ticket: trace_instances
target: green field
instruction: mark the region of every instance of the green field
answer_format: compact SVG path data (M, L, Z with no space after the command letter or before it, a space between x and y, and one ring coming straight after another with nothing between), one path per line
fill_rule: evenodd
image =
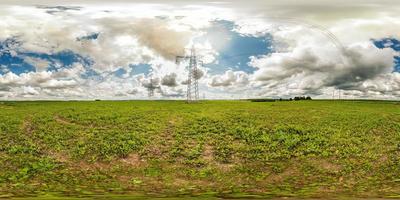
M205 101L194 104L187 104L182 101L98 101L90 102L0 102L0 197L24 197L36 195L87 197L93 195L123 196L133 198L190 196L199 197L316 197L400 197L400 103L384 101L314 101L268 102L230 101Z

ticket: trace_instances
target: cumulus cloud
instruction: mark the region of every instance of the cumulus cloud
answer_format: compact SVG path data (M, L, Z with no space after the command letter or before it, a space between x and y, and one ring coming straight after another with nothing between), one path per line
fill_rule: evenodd
M38 95L39 93L35 88L28 86L24 86L23 89L23 93L21 94L26 95Z
M262 81L275 80L280 80L292 77L298 75L303 75L305 76L319 73L327 75L330 80L326 80L327 84L334 85L342 84L361 81L371 78L379 74L391 72L393 68L393 55L394 53L392 49L379 49L370 43L358 44L348 47L340 56L333 56L326 52L322 52L318 49L314 48L299 46L294 49L290 52L280 53L272 53L271 55L253 59L250 64L254 67L258 69L255 75L256 80Z
M183 98L185 95L185 93L183 89L181 88L179 89L167 87L161 87L160 89L159 87L159 92L162 97L169 98Z
M344 53L347 62L333 74L331 74L330 79L327 80L328 85L333 86L344 89L358 83L362 82L366 80L373 79L378 76L382 74L387 74L393 72L394 60L394 51L388 48L382 49L378 49L370 43L363 45L358 45L350 46Z
M171 87L174 87L178 85L177 80L176 81L177 75L174 73L167 75L162 78L161 83L163 85Z
M287 44L286 50L277 52L261 57L254 57L249 64L255 68L255 73L251 75L251 79L255 81L255 85L262 86L267 90L283 91L278 88L284 88L296 95L309 94L318 95L322 95L326 88L333 88L349 90L358 90L360 86L366 81L375 80L375 78L383 75L392 76L395 51L390 48L379 49L369 40L362 42L357 42L341 47L337 47L331 39L322 34L313 35L305 34L304 27L295 27L278 30L272 33L277 38L279 38ZM272 95L269 91L267 95ZM272 94L278 96L280 94Z
M51 80L50 80L41 85L42 88L52 88L57 89L73 87L77 86L78 83L74 80L57 80L53 79Z
M36 70L37 71L41 72L42 71L46 71L46 69L50 66L50 62L47 60L42 59L38 58L30 57L25 57L24 60L26 62L33 66L35 66Z
M170 60L175 60L176 56L184 54L184 48L190 40L190 32L186 31L177 31L169 28L167 23L163 20L155 19L142 19L134 23L133 30L139 42L144 45L154 50L161 55L166 58Z
M54 14L61 13L68 11L78 11L83 7L75 6L49 6L43 5L39 5L35 7L46 10L46 13L50 14Z
M0 23L0 41L9 41L1 43L0 54L22 59L26 63L35 67L35 71L28 71L12 69L9 63L0 63L0 96L14 98L24 97L51 98L75 97L84 98L138 98L146 96L148 88L154 87L160 97L173 98L181 98L185 93L187 78L187 63L175 64L175 55L189 55L185 48L194 44L194 38L203 34L214 20L228 20L235 24L235 30L241 35L263 37L267 34L273 38L274 52L267 55L252 57L248 64L252 69L226 70L209 76L210 67L200 66L195 78L199 80L200 88L212 98L224 97L229 98L260 96L274 97L307 94L325 98L330 95L333 89L342 89L347 96L398 98L400 88L399 73L394 71L394 56L400 54L389 47L388 43L382 50L374 46L370 40L384 38L400 38L400 28L399 7L392 6L399 3L390 0L378 3L372 0L362 4L340 1L345 5L324 1L311 1L300 3L284 0L278 3L257 1L253 4L234 2L227 4L195 3L191 6L178 6L158 4L128 4L133 6L123 6L110 3L105 6L91 4L76 6L60 6L45 0L42 6L16 6L0 6L0 17L7 18ZM195 46L207 49L209 53L202 56L204 63L218 63L217 57L220 49L213 49L209 40ZM46 58L67 51L82 57L67 65L62 62L69 58ZM137 72L130 66L144 64L149 66L149 72ZM305 23L300 20L287 20L301 17L310 22ZM45 55L44 57L32 56L32 54ZM322 23L323 27L313 25ZM286 16L285 20L278 16ZM236 66L226 66L231 69Z
M6 15L11 19L0 24L0 28L8 31L0 31L0 39L18 36L18 40L22 43L19 47L26 51L49 54L66 50L70 50L78 54L91 58L94 62L93 69L101 72L114 70L122 66L127 68L129 64L142 63L147 63L159 56L165 59L174 60L176 55L182 55L184 52L184 48L189 42L193 34L186 25L175 25L170 21L157 18L137 18L136 16L114 17L110 17L106 15L98 17L99 12L93 13L91 17L81 16L80 12L66 16L48 16L47 13L42 11L42 6L39 10L34 7L16 7L17 11L24 10L18 15ZM47 7L43 10L53 9L64 11L71 10L69 7ZM94 33L98 33L95 39L85 40L78 38L84 38ZM28 62L38 62L38 59L26 58ZM80 9L72 9L79 12ZM37 63L43 65L45 63ZM25 31L28 29L32 31Z
M151 88L149 89L153 88L153 89L161 87L160 86L160 78L156 77L157 78L149 77L147 78L142 78L140 79L142 86L146 88Z
M139 90L135 88L133 89L131 89L127 91L127 94L134 95L139 93Z
M228 70L222 75L215 75L211 77L211 81L209 83L210 86L215 87L224 87L233 86L237 87L240 86L244 86L248 84L249 82L249 78L247 73L240 71L236 71Z
M197 69L198 70L194 71L194 75L193 75L196 80L197 78L197 80L202 78L205 74L205 73L201 68L197 68Z
M0 84L4 87L10 87L8 88L24 86L32 87L49 88L53 89L70 88L74 87L78 85L77 81L73 80L59 80L54 78L54 74L50 72L35 72L23 73L19 75L17 75L11 72L8 73L4 75L0 75Z

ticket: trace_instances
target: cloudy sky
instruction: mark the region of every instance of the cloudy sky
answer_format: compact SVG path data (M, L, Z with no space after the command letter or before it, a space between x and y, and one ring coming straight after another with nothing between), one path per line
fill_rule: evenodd
M0 5L0 100L65 99L148 99L147 87L156 85L155 99L183 99L186 91L187 63L175 64L176 55L188 55L190 47L195 46L198 56L203 62L199 79L200 96L212 99L260 98L286 98L301 95L307 95L317 98L338 98L339 90L342 98L352 99L357 98L400 99L400 14L400 0L358 0L354 1L334 0L311 0L301 3L293 0L232 2L228 1L185 1L71 0L58 1L50 0L1 0Z

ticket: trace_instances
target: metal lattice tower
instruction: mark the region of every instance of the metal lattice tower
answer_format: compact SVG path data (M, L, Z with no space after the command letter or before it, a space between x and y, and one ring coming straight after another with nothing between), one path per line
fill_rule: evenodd
M148 87L148 97L150 98L154 96L154 89L156 88L152 87Z
M177 55L176 60L178 64L181 58L182 59L189 60L188 72L187 87L187 95L186 93L188 103L194 102L199 100L199 91L198 86L199 72L198 65L203 63L197 59L196 51L194 47L192 47L190 51L190 56L178 56Z
M151 98L155 95L154 94L155 89L157 89L160 87L155 84L154 83L154 79L152 78L150 78L150 82L147 88L148 92L148 97Z

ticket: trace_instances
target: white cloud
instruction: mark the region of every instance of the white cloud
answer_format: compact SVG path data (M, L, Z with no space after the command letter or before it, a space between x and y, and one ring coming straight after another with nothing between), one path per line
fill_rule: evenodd
M167 75L162 78L161 83L161 84L166 86L173 87L177 86L178 84L177 79L176 81L177 75L174 73Z
M29 86L25 86L23 87L22 88L22 95L27 96L34 96L39 94L39 92L34 88Z
M373 80L382 75L390 75L393 69L393 50L389 49L378 49L370 43L364 43L362 44L355 44L345 49L342 56L330 56L330 54L319 48L311 48L308 46L298 46L293 48L293 51L282 53L274 53L269 56L253 59L250 64L257 69L252 77L258 83L271 89L279 86L279 85L288 87L288 83L295 84L295 88L302 90L295 92L300 94L309 93L314 93L320 91L324 88L333 86L342 89L353 89L357 88L365 81Z
M48 60L44 60L39 58L27 57L25 57L24 60L26 62L33 66L35 66L36 70L37 71L41 72L43 71L47 71L45 70L49 67L50 63Z
M244 86L247 85L249 82L249 78L247 73L240 71L236 71L228 70L222 75L215 75L211 77L211 81L209 83L210 86L215 87L229 87L227 86L234 87Z
M60 61L54 61L57 66L57 71L48 71L50 60L23 56L26 62L36 67L36 71L17 74L10 72L8 66L0 65L0 96L16 98L31 96L39 98L125 98L142 98L146 96L151 76L156 81L157 95L170 98L180 97L184 94L187 75L186 62L179 65L174 64L176 55L189 54L185 48L192 46L192 39L201 35L214 19L232 20L238 25L235 29L241 34L257 36L271 34L274 40L276 53L252 59L250 65L256 69L254 73L228 70L218 75L209 75L206 67L200 67L199 80L201 89L211 97L237 98L241 96L286 96L304 94L310 94L320 97L328 97L334 88L341 88L349 96L395 98L399 97L400 84L398 72L393 73L393 56L399 54L388 48L379 50L369 40L387 37L400 38L400 23L398 2L388 0L383 2L368 0L368 3L356 3L340 1L347 6L338 6L336 2L312 0L300 3L287 0L278 3L274 2L256 1L253 5L237 2L226 2L222 4L176 2L166 5L161 2L154 4L128 4L132 6L110 2L103 5L96 5L89 1L77 2L82 7L66 7L0 6L0 37L0 41L15 36L22 45L12 45L6 50L16 57L19 51L42 53L53 55L62 51L69 50L93 61L92 67L78 62L63 67ZM217 49L212 49L209 40L195 46L208 50L202 57L205 63L212 63L218 54ZM151 70L150 75L133 75L131 64L149 63ZM119 77L115 76L115 71L121 68L128 72ZM77 39L98 33L97 39ZM316 27L312 24L322 24L325 28ZM43 1L43 5L55 2ZM73 4L66 1L65 5ZM297 18L304 17L303 21Z

